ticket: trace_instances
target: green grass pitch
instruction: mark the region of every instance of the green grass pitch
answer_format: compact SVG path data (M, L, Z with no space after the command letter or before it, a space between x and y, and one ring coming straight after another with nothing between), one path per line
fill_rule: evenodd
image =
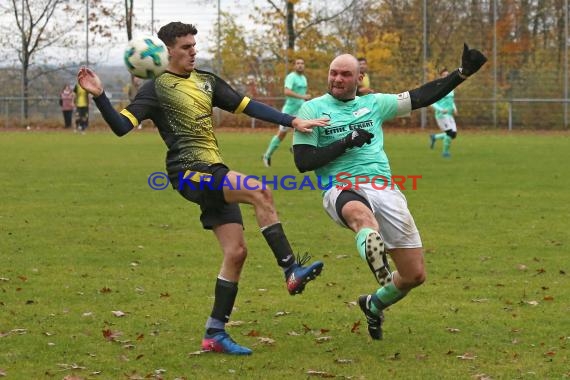
M274 191L276 207L295 251L326 262L322 275L299 296L288 296L282 275L257 228L251 207L243 206L249 253L229 331L237 341L255 350L251 358L211 354L196 355L210 308L221 254L212 233L200 229L198 209L172 190L152 191L146 181L152 172L164 171L164 144L154 131L135 132L120 139L108 132L89 131L85 136L60 132L3 132L0 137L0 260L0 375L10 379L229 379L336 378L357 379L558 379L570 378L570 207L569 134L462 132L452 145L452 159L446 160L428 146L428 133L403 133L387 130L384 143L395 175L421 175L416 190L404 191L424 242L428 281L387 312L383 342L372 342L366 333L365 320L354 303L358 296L376 289L371 273L355 251L353 234L335 225L323 212L319 191ZM222 131L218 136L225 160L231 168L247 174L278 176L297 174L288 150L290 135L274 156L272 169L263 168L260 157L274 130L252 133Z

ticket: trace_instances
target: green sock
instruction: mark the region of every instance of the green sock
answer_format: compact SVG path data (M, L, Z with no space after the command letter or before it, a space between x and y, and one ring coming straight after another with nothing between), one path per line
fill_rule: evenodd
M399 301L405 297L408 293L407 291L403 291L399 289L394 285L393 281L392 281L377 290L375 294L373 294L371 302L371 311L376 314ZM392 274L393 277L396 272Z
M448 135L445 135L444 139L443 137L443 152L444 154L449 152L450 147L452 139Z
M435 134L434 137L436 140L444 139L447 135L448 134L441 132L443 133Z
M365 251L366 239L369 233L376 231L375 230L371 228L365 227L358 231L358 232L355 237L356 242L357 250L359 254L363 260L366 260L366 253Z
M275 150L278 148L281 142L277 136L273 136L270 142L266 152L265 155L266 158L270 158Z

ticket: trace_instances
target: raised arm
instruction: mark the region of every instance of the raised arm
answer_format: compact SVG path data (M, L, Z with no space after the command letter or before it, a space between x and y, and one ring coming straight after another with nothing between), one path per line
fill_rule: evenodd
M122 115L114 109L104 91L103 85L100 79L94 71L86 67L82 67L78 73L77 78L79 85L93 96L93 99L97 107L101 113L104 119L117 136L123 136L131 130L133 129L133 125L128 118Z
M479 51L475 49L470 49L465 43L462 58L462 66L443 78L436 79L408 92L410 96L412 110L429 106L439 100L464 81L479 70L488 59Z

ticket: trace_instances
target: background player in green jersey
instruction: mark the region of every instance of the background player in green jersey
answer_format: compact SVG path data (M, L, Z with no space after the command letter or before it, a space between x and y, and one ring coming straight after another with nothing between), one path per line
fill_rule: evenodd
M304 60L300 58L296 58L294 66L295 70L287 75L285 79L284 90L284 94L286 97L282 112L291 115L297 115L298 110L305 101L311 99L311 95L307 93L308 85L306 76L304 75L305 65ZM279 125L278 133L272 137L266 151L262 157L264 165L267 167L271 166L271 159L272 155L279 146L286 136L287 132L292 128L283 125Z
M426 278L421 239L405 197L391 180L390 166L384 150L382 126L383 121L406 115L412 110L428 106L440 99L473 74L487 61L481 52L464 46L462 58L462 67L443 77L412 90L398 94L386 94L378 93L357 97L356 92L360 76L357 59L349 53L336 57L330 65L328 76L328 93L305 103L299 111L299 117L310 118L326 116L330 118L330 127L318 127L307 133L294 133L294 157L297 168L302 172L313 171L331 187L323 193L323 206L330 217L337 223L355 233L357 251L368 264L380 286L376 291L359 297L358 303L366 318L370 336L374 339L382 339L383 310L404 298L410 290L422 284ZM389 267L385 251L390 255L397 269L392 273Z
M438 126L443 132L436 134L430 134L430 148L433 150L436 140L443 140L443 149L442 156L447 158L451 156L449 152L452 140L456 138L457 134L457 128L454 116L457 116L457 108L454 99L454 91L452 90L442 98L430 106L435 109L435 118ZM440 71L440 77L446 77L450 72L445 68Z
M202 350L247 356L253 351L236 343L225 331L225 325L229 320L238 291L238 282L247 254L242 216L239 203L252 204L261 231L285 275L287 289L291 295L301 293L308 282L320 274L324 263L318 261L303 267L308 257L298 259L297 262L277 215L271 191L258 181L250 180L247 187L239 186L238 181L246 175L229 169L224 163L213 130L212 108L218 107L229 112L246 114L263 120L304 130L316 125L324 126L328 123L325 119L315 120L304 120L290 116L240 94L215 74L195 69L197 29L192 25L179 22L173 22L161 27L157 36L168 46L169 62L167 71L155 79L147 81L142 85L132 102L119 113L114 109L106 95L100 79L92 70L82 67L78 74L79 85L93 95L98 109L115 134L123 136L146 119L152 119L168 149L166 157L167 170L173 187L186 199L200 206L202 227L213 231L223 252L223 261L215 283L213 309L206 323L206 330L202 343ZM198 256L202 252L192 252Z

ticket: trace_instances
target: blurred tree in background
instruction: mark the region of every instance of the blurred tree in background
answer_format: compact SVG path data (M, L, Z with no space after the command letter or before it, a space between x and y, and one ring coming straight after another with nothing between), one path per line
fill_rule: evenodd
M562 102L538 103L508 103L512 98L562 99L568 91L567 0L257 0L247 23L241 22L247 0L234 0L236 7L224 7L213 28L216 32L202 38L219 41L219 45L209 49L211 60L199 53L201 68L213 70L235 87L252 96L270 98L282 97L283 80L296 56L304 58L311 95L325 92L328 66L334 56L345 52L367 57L372 87L378 91L395 93L411 89L436 77L440 68L458 68L464 42L485 52L490 60L475 79L459 87L456 95L461 107L461 119L469 124L492 125L494 112L501 121L506 120L509 104L514 123L547 127L559 126L567 111ZM44 94L62 80L58 70L70 74L88 59L93 66L101 57L82 57L85 43L84 29L88 28L93 46L120 40L120 36L151 32L152 23L137 15L137 6L152 0L6 0L0 3L0 14L13 20L0 26L0 42L15 53L11 60L5 60L1 83L5 96L19 96L24 85L27 97ZM56 64L36 53L42 49L57 54L66 49L70 61ZM198 0L211 7L215 0ZM85 18L85 5L89 5L89 16ZM492 104L495 96L500 106ZM280 107L277 99L273 105ZM182 20L191 23L198 20Z

